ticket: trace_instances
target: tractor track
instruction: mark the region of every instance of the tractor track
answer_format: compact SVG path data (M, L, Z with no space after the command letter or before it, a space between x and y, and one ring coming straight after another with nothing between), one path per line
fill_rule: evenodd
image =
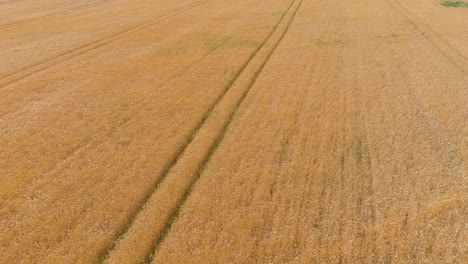
M468 74L468 58L449 42L443 38L438 34L419 18L415 15L409 10L396 0L386 0L389 4L410 22L418 32L433 45L446 59L450 61L452 65L456 67L462 74Z
M156 87L156 89L163 88L166 84L175 79L183 75L188 71L193 68L211 54L215 52L217 49L208 52L191 64L185 67L176 73L165 80L161 84ZM82 150L97 143L95 142L87 142L84 140L81 144L68 155L65 159L60 161L50 170L44 173L46 177L54 173L60 165L67 161L72 159ZM101 144L109 139L114 133L132 125L134 123L132 118L129 121L124 123L120 123L112 128L113 129L104 135L105 139L97 144ZM147 102L155 98L156 96L151 97L143 99L136 102L129 107L133 108L138 108L143 105ZM70 231L78 224L78 220L74 225L70 225ZM91 136L93 138L99 133L97 132ZM34 183L30 184L34 186Z
M101 5L110 2L117 1L115 0L101 0L101 1L90 3L76 7L73 7L69 9L60 11L42 16L23 20L14 22L7 24L0 25L0 31L6 30L19 26L28 24L47 19L51 17L57 16L74 13L83 10Z
M109 259L117 248L119 242L127 238L126 236L130 233L140 215L144 214L149 202L157 193L173 171L177 170L176 166L183 164L184 155L193 150L189 149L197 145L198 136L203 133L215 133L215 135L209 134L211 144L205 147L201 152L205 152L207 155L201 155L201 159L197 168L193 171L192 180L188 183L188 188L181 190L183 194L182 199L177 201L171 214L166 218L167 220L163 225L163 233L152 242L151 250L147 254L146 260L150 261L167 233L174 222L181 208L188 197L201 174L206 164L221 142L224 135L243 101L264 67L272 55L287 32L303 0L293 0L289 6L270 33L258 48L240 69L234 78L229 82L224 91L205 114L192 133L192 135L179 151L171 163L166 167L158 181L148 194L143 199L139 208L121 233L115 241L113 247L108 249L102 257L101 260ZM243 87L236 87L240 89L233 103L232 108L227 111L216 111L220 108L222 108L223 100L230 91L235 88L236 83L240 78L248 79L247 85ZM210 121L218 113L224 113L228 118L220 118L220 121L215 125L218 129L208 129ZM257 67L251 71L253 75L244 76L246 69L252 64L252 60L260 60ZM270 41L276 41L272 44L272 49L266 50L262 49L270 40L275 33L280 34L278 38ZM291 15L284 28L278 30L290 10ZM258 57L258 52L266 52L265 56ZM295 3L296 5L294 11L292 11Z
M149 21L113 34L105 38L101 39L82 45L76 49L70 50L41 62L35 63L22 69L17 72L1 77L7 81L0 85L0 91L12 84L21 81L29 77L61 63L96 50L113 42L118 40L127 35L139 32L165 21L179 14L197 7L213 0L202 0L174 10L166 14L160 16L155 20Z
M230 113L229 117L226 121L216 137L214 144L210 147L209 151L202 164L197 171L196 175L189 187L185 192L182 198L177 205L177 206L169 218L168 222L165 223L164 232L162 236L154 243L153 253L149 257L151 264L159 249L167 235L170 232L173 225L176 221L184 204L190 196L195 186L211 158L222 142L231 123L241 107L242 103L249 93L262 71L288 31L303 1L304 0L296 0L291 4L291 8L296 3L298 3L296 7L292 13L291 17L276 43L274 45L272 50L270 51L261 65L255 73L249 84L236 104L234 111Z

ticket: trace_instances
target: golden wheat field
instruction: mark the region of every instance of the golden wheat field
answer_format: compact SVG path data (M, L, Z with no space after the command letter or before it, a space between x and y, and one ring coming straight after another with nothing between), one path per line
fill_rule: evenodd
M419 0L93 0L0 0L0 263L324 263L468 263L468 7L461 1Z

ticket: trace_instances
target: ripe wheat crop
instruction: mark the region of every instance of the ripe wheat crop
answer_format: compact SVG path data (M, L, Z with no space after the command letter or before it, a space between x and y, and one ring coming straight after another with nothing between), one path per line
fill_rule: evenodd
M435 0L363 0L331 1L301 0L185 0L181 1L143 0L38 1L0 1L0 97L0 263L464 263L468 261L468 106L468 17L464 8L446 8Z

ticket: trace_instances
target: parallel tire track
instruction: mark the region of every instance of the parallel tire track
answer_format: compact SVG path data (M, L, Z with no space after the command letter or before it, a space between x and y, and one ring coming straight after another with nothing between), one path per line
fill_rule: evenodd
M8 24L4 24L0 26L0 31L13 28L19 26L31 23L34 23L41 20L47 19L50 17L73 13L79 11L89 8L95 7L111 1L116 1L114 0L104 0L96 2L86 4L77 7L73 7L69 9L49 14L43 16L26 19L19 21L13 22Z
M293 12L289 21L288 21L284 30L281 34L278 40L274 45L272 50L268 54L264 61L255 73L249 84L239 99L233 112L229 116L222 129L218 134L214 143L211 147L203 163L199 168L195 178L191 183L189 187L185 192L183 197L178 204L176 210L172 214L164 228L164 234L155 242L152 256L150 256L151 260L153 259L176 220L182 208L186 201L190 196L193 189L211 158L222 142L231 123L241 107L242 103L247 96L258 77L261 73L264 67L268 62L271 57L288 31L299 9L302 4L303 0L297 0L298 4Z
M152 258L153 254L157 249L170 229L184 203L187 199L201 174L206 164L223 139L229 125L232 121L241 104L275 50L287 32L303 0L293 0L287 9L269 34L256 51L252 54L227 86L225 90L206 113L194 130L184 146L177 154L171 163L165 168L159 180L144 198L134 215L117 239L112 247L105 252L102 258L112 263L119 263L119 252L127 252L126 245L133 245L134 239L142 239L138 234L138 228L143 225L145 232L152 230L154 237L147 241L139 243L149 243L151 248L145 253L147 260ZM165 218L164 223L151 223L156 216ZM179 197L169 197L169 199L158 199L162 197L171 195ZM155 213L155 211L162 210L162 214ZM167 207L163 206L165 202L169 203ZM185 177L183 184L179 181ZM289 20L285 19L288 15Z
M464 74L468 73L468 60L466 56L450 43L435 32L425 23L399 2L396 0L386 0L389 4L409 21L416 29L418 31L445 57L459 70Z
M16 72L3 77L2 78L5 82L0 85L0 90L12 84L25 79L33 75L41 72L49 68L71 59L88 53L102 47L119 39L126 35L135 33L151 27L157 24L167 20L177 15L202 5L213 0L202 0L174 10L166 14L160 16L155 20L145 22L136 26L131 27L119 32L113 34L105 38L82 45L75 49L70 50L41 62L38 62L24 68Z

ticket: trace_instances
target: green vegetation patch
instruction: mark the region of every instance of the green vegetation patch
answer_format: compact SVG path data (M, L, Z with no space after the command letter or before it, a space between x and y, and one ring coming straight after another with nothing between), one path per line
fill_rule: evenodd
M459 1L454 2L452 1L445 1L441 2L441 6L442 5L446 7L463 7L468 8L468 3L463 2Z

